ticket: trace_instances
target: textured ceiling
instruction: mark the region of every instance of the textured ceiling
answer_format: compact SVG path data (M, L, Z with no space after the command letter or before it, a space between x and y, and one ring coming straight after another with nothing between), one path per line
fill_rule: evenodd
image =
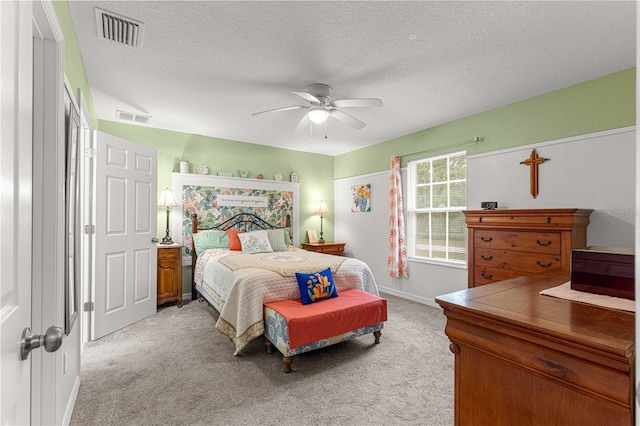
M278 2L256 1L205 2L69 1L69 7L99 119L116 121L116 109L152 115L148 126L227 139L331 155L347 152L635 66L635 1L496 2L404 1L333 2L329 1ZM314 82L332 85L334 98L380 97L385 105L380 108L350 108L344 110L368 124L358 131L331 117L325 125L314 125L313 131L293 132L303 112L298 110L252 116L254 112L295 105L306 105L306 101L291 92ZM141 49L126 47L97 38L95 6L145 23Z

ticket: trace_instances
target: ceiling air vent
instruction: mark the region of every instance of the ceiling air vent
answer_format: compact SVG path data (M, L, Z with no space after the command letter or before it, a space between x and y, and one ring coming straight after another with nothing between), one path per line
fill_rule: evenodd
M95 8L96 20L98 35L101 38L134 48L139 48L141 45L142 37L143 23L120 15L97 8Z
M132 122L140 124L148 124L152 116L142 114L129 112L118 110L116 110L116 119L120 120Z

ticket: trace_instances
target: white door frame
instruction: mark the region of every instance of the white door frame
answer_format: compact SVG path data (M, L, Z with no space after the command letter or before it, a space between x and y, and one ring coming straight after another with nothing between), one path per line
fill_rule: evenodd
M33 152L34 170L33 193L32 331L36 334L43 334L50 325L64 326L64 222L65 218L64 199L64 149L65 143L64 114L64 37L52 3L48 1L35 1L33 5L33 23L42 38L33 42L38 54L34 54L34 119ZM78 326L70 335L66 336L60 349L52 354L39 350L32 352L31 424L65 424L69 422L79 383L79 368L69 368L68 361L69 355L77 352L79 357L78 338L73 337L79 333ZM77 383L73 392L63 388L64 382Z

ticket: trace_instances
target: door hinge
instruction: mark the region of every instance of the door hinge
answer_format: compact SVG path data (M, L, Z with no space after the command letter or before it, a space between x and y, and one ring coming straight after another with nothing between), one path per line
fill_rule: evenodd
M90 235L95 234L96 231L95 226L96 225L85 225L84 230L85 234L89 234Z
M94 302L90 301L91 302L86 302L84 305L84 311L86 312L90 312L94 311Z
M87 149L86 147L85 154L86 158L95 158L96 156L96 149L92 147L88 147Z

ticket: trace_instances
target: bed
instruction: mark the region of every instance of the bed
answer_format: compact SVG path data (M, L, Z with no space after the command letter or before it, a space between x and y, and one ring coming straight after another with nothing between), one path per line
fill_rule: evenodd
M300 298L300 292L295 275L296 271L310 273L327 268L331 269L337 291L352 289L361 290L379 296L375 280L368 266L364 262L352 258L322 254L299 249L290 244L280 251L246 254L241 251L224 248L213 248L202 251L198 254L194 246L192 253L192 280L194 300L199 297L203 298L220 313L215 328L227 336L234 342L236 355L252 340L265 334L263 308L266 303ZM197 215L192 214L192 231L195 240L195 234L210 231L222 231L234 229L244 232L256 230L273 230L290 228L290 216L287 221L287 227L271 225L252 213L241 213L218 225L205 230L199 228ZM323 345L309 345L316 348Z

